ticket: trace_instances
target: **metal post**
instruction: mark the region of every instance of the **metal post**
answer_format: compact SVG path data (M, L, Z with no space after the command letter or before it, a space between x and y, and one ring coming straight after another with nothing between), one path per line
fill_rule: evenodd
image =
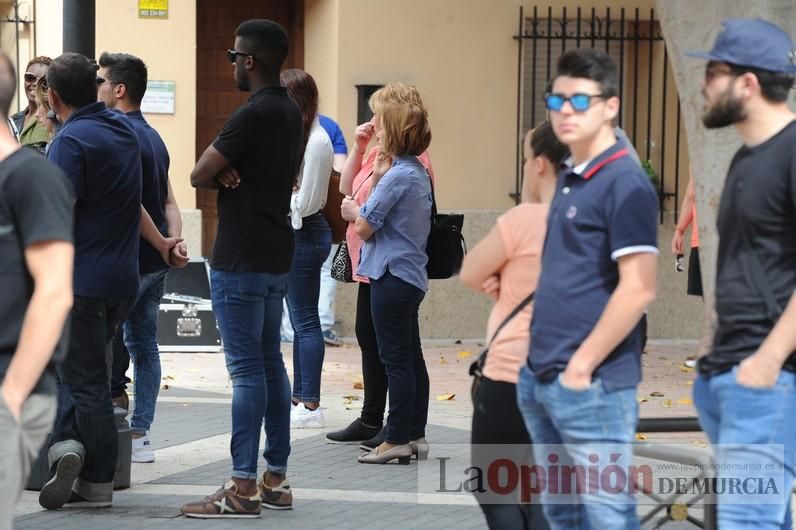
M64 0L63 9L63 51L79 53L93 60L95 56L95 0Z

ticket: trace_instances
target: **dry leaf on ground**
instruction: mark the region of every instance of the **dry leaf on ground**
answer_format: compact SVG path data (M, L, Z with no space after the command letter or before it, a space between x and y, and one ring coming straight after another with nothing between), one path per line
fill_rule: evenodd
M641 433L636 433L635 438L636 440L640 441L647 440L647 436L645 434Z
M637 401L639 404L648 402L648 399L644 397L640 396L637 396Z
M163 384L161 388L163 390L167 390L169 389L169 385L167 384Z
M456 394L452 393L444 393L446 394L441 394L436 396L436 400L441 401L445 401L454 400Z
M671 408L673 405L673 403L671 399L661 400L661 406L665 407L666 408Z
M664 393L658 391L654 391L650 393L651 398L652 397L664 397Z
M362 381L355 380L353 383L353 389L362 390L364 389L364 385Z
M684 373L690 373L694 372L694 368L686 366L680 366L680 371Z
M164 381L175 380L175 377L174 377L170 375L167 375L162 378Z
M680 405L692 405L693 403L692 399L688 398L680 398L677 403Z
M472 356L473 355L472 352L464 350L458 352L458 357L464 359L462 358L467 358Z

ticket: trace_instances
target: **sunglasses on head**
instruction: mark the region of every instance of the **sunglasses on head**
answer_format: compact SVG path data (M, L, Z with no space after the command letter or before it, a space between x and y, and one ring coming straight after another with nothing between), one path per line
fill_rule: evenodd
M233 49L230 49L226 50L227 57L230 63L235 63L237 58L237 56L251 56L252 54L245 52L237 51Z
M545 102L548 110L555 111L560 111L566 102L569 102L575 112L584 112L590 108L592 98L603 98L603 94L596 94L592 95L583 93L577 93L571 96L567 97L562 94L554 93L547 93L545 96Z

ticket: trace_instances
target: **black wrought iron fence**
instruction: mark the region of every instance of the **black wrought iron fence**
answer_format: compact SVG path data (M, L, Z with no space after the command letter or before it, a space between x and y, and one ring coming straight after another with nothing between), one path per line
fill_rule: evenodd
M644 14L637 8L628 13L624 8L617 10L606 9L598 14L597 8L568 10L566 6L554 11L552 6L543 11L536 5L529 16L520 8L517 34L518 48L517 125L517 156L515 188L511 196L518 201L522 183L521 164L521 138L524 133L546 117L543 98L545 87L554 74L557 58L567 49L585 47L604 49L616 62L619 69L621 106L617 124L623 128L634 145L658 191L660 199L660 221L664 222L664 211L673 210L677 217L681 189L687 184L688 164L679 100L664 41L654 10Z

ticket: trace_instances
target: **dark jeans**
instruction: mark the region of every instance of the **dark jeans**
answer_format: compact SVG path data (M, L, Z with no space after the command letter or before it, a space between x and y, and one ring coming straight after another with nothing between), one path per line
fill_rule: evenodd
M115 423L108 379L110 359L106 355L106 350L120 323L126 318L133 303L133 298L101 299L75 296L71 314L71 331L69 349L66 359L58 368L58 410L50 445L67 440L75 440L82 443L87 453L80 476L86 482L98 484L113 482L118 449L118 438Z
M404 444L424 436L428 413L429 393L429 380L420 341L418 317L419 306L425 295L423 291L394 276L388 270L382 277L371 282L371 308L380 356L387 373L390 405L385 440L393 444Z
M292 395L295 400L306 402L320 402L321 377L325 348L318 310L320 291L320 270L330 252L331 244L331 230L322 214L316 213L303 219L302 228L295 231L295 247L293 260L288 279L287 302L290 320L294 331L293 348L294 374Z
M384 365L380 359L377 339L371 309L371 288L369 283L359 283L357 299L355 329L357 340L361 350L362 360L364 395L361 417L362 422L369 426L382 427L385 409L387 400L388 384L387 376Z
M233 385L231 451L233 462L232 478L256 479L260 434L264 423L266 438L264 457L269 471L282 474L286 473L290 446L290 385L280 349L280 329L283 299L286 291L287 275L251 272L234 273L211 269L211 291L212 305L224 346L226 365Z
M118 329L113 341L113 363L111 381L111 395L115 398L122 394L130 380L126 375L131 359L134 364L135 394L135 404L131 421L132 432L143 435L149 430L154 419L156 404L161 382L161 369L157 336L157 325L160 303L164 290L168 269L159 271L141 276L136 300L126 321Z
M484 377L475 396L471 435L472 465L484 470L500 455L495 454L494 444L508 444L516 446L526 446L527 450L518 464L531 465L532 455L529 436L526 429L523 418L516 404L516 384L494 381ZM481 504L481 498L477 497L490 529L522 529L545 530L549 528L538 500L531 504Z

